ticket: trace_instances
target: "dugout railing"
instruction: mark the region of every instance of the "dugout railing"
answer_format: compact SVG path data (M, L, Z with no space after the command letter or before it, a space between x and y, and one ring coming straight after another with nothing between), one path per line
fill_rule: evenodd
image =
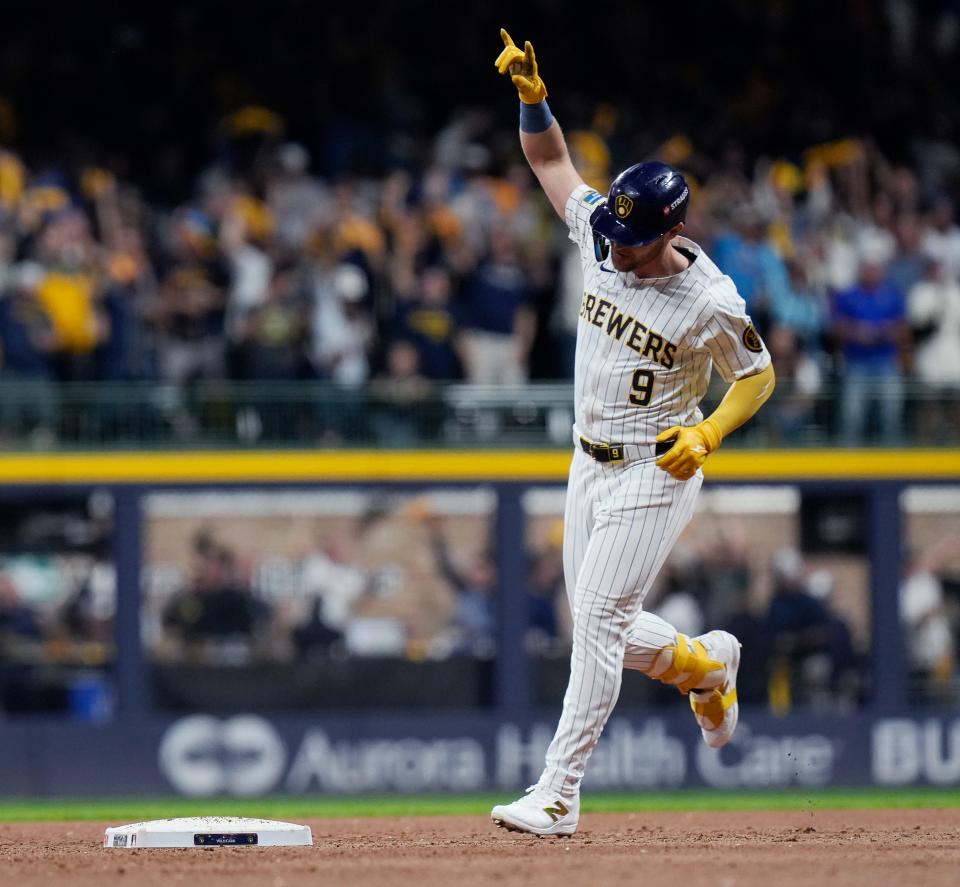
M572 418L572 385L564 382L482 387L459 382L433 383L425 380L375 381L354 388L316 381L267 382L198 380L179 385L154 382L59 383L41 379L9 379L0 374L0 446L9 451L240 447L245 449L303 447L331 448L366 446L389 449L424 447L566 447ZM770 402L749 426L728 441L726 447L893 446L955 446L960 444L960 390L927 386L909 379L883 389L872 382L829 380L813 390L782 377ZM882 404L896 399L897 432L884 434ZM843 416L855 400L864 403L863 415L853 427ZM706 409L722 394L723 386L717 383L706 398Z

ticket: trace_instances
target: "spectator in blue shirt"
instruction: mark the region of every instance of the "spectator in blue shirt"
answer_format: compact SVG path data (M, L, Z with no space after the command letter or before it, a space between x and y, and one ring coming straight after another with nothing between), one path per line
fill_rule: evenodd
M873 402L879 407L882 441L888 444L896 442L902 433L903 383L900 361L901 352L908 340L904 294L886 278L886 270L882 262L868 256L862 259L858 284L837 294L834 303L834 329L841 347L844 365L844 380L841 404L842 435L848 445L863 441L868 408Z
M827 319L827 300L824 294L810 284L804 265L793 259L787 265L789 273L789 283L783 289L773 307L773 319L776 326L787 326L810 352L819 349L821 338Z
M741 209L737 219L737 230L724 233L716 238L713 253L714 259L719 268L732 279L739 293L746 303L747 311L762 334L768 329L770 318L775 306L779 303L788 287L788 275L783 261L767 241L767 225L756 208L746 207Z

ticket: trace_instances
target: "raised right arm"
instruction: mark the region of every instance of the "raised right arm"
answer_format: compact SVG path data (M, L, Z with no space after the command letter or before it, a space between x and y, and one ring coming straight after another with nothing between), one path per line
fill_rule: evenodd
M520 138L525 157L558 215L563 220L567 201L574 189L583 183L572 162L560 126L554 119L546 102L547 90L540 76L532 44L527 40L523 51L516 47L506 30L500 29L504 47L495 64L501 74L509 73L520 97Z

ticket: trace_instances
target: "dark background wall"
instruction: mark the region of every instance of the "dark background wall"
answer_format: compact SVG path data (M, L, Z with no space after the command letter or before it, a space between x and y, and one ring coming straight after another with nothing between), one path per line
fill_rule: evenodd
M615 153L635 157L676 131L688 131L701 150L718 153L732 141L752 152L791 154L812 143L839 136L869 134L893 157L908 157L918 139L954 136L958 112L956 39L950 28L957 2L891 3L851 0L830 3L753 2L577 5L541 0L519 5L374 2L324 5L298 0L252 3L170 1L162 4L5 3L0 22L0 139L55 158L93 155L175 199L218 142L218 121L247 102L262 103L284 116L288 135L316 148L319 172L378 171L398 163L415 163L424 140L464 105L482 109L505 126L514 126L512 93L493 71L500 25L536 45L554 108L570 126L586 124L598 102L610 101L619 119ZM897 17L905 6L912 16L906 25Z

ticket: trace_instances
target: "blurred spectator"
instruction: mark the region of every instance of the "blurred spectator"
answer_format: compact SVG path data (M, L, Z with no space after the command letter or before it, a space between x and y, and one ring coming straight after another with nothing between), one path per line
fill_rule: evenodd
M819 703L832 695L828 692L835 677L847 671L852 651L849 641L849 630L827 608L824 602L826 595L813 595L804 573L804 566L800 553L793 549L784 549L776 554L772 567L774 587L766 617L772 656L770 664L771 702L777 708L788 708L795 701ZM816 587L822 592L822 585Z
M335 261L331 253L323 252L315 267L313 285L313 304L310 323L311 356L315 370L319 376L345 386L360 386L368 380L370 370L367 351L373 335L372 323L364 303L369 287L363 272L354 265Z
M818 350L828 319L828 308L823 292L810 284L804 264L797 260L789 260L786 264L788 272L788 283L780 291L772 307L772 319L775 325L781 325L790 328L803 345L812 351Z
M195 543L195 567L189 586L171 598L163 612L163 623L170 636L178 640L190 651L204 660L246 662L252 657L255 644L270 615L265 604L254 596L239 574L236 558L232 551L217 544L208 537L198 537Z
M917 377L926 387L924 408L917 417L921 439L932 441L954 438L960 425L960 282L947 275L945 263L931 259L927 262L923 278L908 293L908 314L915 346L914 364Z
M732 279L738 291L746 303L748 313L762 333L767 329L775 305L780 302L788 284L787 272L782 260L770 245L767 238L768 225L758 209L749 204L738 209L734 219L735 227L716 238L713 257L720 269Z
M156 357L142 320L146 302L155 292L155 283L143 249L139 232L129 228L124 233L130 252L116 254L111 261L102 300L110 335L102 342L98 355L98 377L110 381L127 381L155 377L154 361Z
M707 598L704 604L706 624L722 626L731 614L748 605L747 599L751 587L752 573L749 560L752 547L751 540L741 527L731 521L725 526L718 527L718 534L714 543L706 548L702 556L708 584Z
M358 609L371 592L373 578L358 561L355 538L347 531L324 536L317 540L316 547L303 561L303 578L304 590L313 612L309 623L322 625L328 639L343 637Z
M942 195L937 198L929 215L930 224L923 241L923 248L928 256L944 265L947 275L955 280L960 280L960 229L955 220L954 203L948 196Z
M860 696L863 688L862 665L855 651L851 629L847 621L836 608L834 598L836 580L832 572L824 567L811 572L806 578L807 593L824 605L827 615L829 670L825 670L819 689L822 705L852 706Z
M54 371L52 360L56 337L48 316L39 301L38 289L44 273L40 267L31 263L20 263L7 273L5 286L0 289L0 382L17 384L0 399L0 423L4 432L11 433L25 426L34 438L39 434L51 438L56 428L56 393L53 385Z
M391 342L387 350L385 372L373 379L370 385L371 405L370 423L374 426L375 436L382 445L390 447L413 447L422 441L422 430L426 428L427 419L421 412L431 390L431 382L420 373L420 356L415 346L409 341L399 339Z
M330 222L330 196L320 181L310 176L308 172L310 157L305 147L297 143L288 143L281 146L276 159L276 170L268 185L267 203L276 222L276 232L279 242L288 250L301 251L305 248L312 233Z
M23 602L15 585L6 573L0 573L0 715L5 710L22 710L28 707L33 683L30 665L39 659L40 643L42 639L41 628L35 611Z
M426 377L436 380L450 380L459 378L462 373L459 354L462 346L458 320L451 304L452 288L451 273L441 266L430 266L419 275L417 293L419 297L414 302L402 303L398 306L395 323L398 333L409 340L418 352L420 368Z
M897 218L895 229L897 240L897 251L888 268L888 280L903 293L909 293L912 288L921 278L928 260L922 248L922 230L919 217L914 214L904 214Z
M249 309L238 323L236 346L236 374L241 378L249 380L291 380L304 377L305 373L303 354L306 329L307 304L298 270L294 266L277 269L276 274L266 282L267 292L263 302Z
M298 659L304 659L316 653L325 652L335 645L343 642L343 634L329 625L324 619L322 598L316 597L309 603L306 616L291 629L291 637L296 655Z
M907 344L906 308L904 295L886 280L884 264L877 257L867 256L861 261L860 278L857 285L836 295L834 302L834 331L840 343L844 364L841 416L843 439L849 445L863 439L868 407L874 403L879 408L881 440L889 444L897 441L902 433L903 379L901 364L902 353Z
M464 343L463 356L467 381L480 384L507 384L524 382L528 374L528 359L535 331L535 317L530 306L529 282L520 260L519 248L513 233L503 225L495 224L489 231L489 254L481 260L464 284Z
M527 635L525 640L528 652L534 653L546 649L561 636L557 608L567 608L567 602L563 569L563 521L559 519L551 526L545 545L538 551L531 552L530 557L528 592L528 618Z
M171 240L161 276L159 298L152 314L160 343L159 372L162 379L179 384L197 379L221 379L225 371L225 324L227 289L230 282L230 270L219 250L212 221L200 210L187 209L177 212L170 234Z
M41 629L35 611L23 602L17 589L10 577L5 573L0 573L0 639L6 647L19 641L28 642L39 642L41 638Z
M453 652L462 654L482 657L491 654L495 643L496 619L495 615L496 573L494 561L488 552L479 552L472 556L467 567L463 568L454 563L439 518L432 518L429 523L431 532L431 544L438 569L455 593L457 598L453 623Z
M273 222L265 207L247 196L238 196L232 199L220 225L218 246L229 272L229 281L225 307L225 330L230 346L236 350L249 330L248 322L252 314L262 308L268 302L274 270L273 263L262 246L272 232Z
M953 693L953 683L956 671L957 638L946 609L943 585L939 574L947 561L954 557L960 540L954 537L946 537L923 552L914 552L909 561L900 588L900 612L905 634L908 662L922 696L938 700L949 699Z
M87 380L95 377L94 352L109 334L107 319L100 300L101 293L95 251L88 218L78 210L67 207L49 219L39 237L36 256L45 271L37 287L37 299L48 316L53 332L53 354L58 375L65 380Z
M766 340L777 374L780 391L769 406L763 421L771 423L774 427L777 442L789 444L798 443L804 431L810 429L822 386L822 373L816 360L808 353L802 351L793 329L785 325L774 327Z
M330 229L331 239L330 244L337 255L351 259L375 272L379 272L385 259L386 241L383 230L372 220L371 204L353 181L343 179L335 184L333 191L334 202L332 212L333 221Z
M0 292L3 292L10 283L10 274L15 263L17 248L17 237L0 221ZM0 155L0 162L2 162L2 155Z
M857 251L860 256L869 256L873 262L889 266L897 254L897 239L894 233L894 204L887 192L879 191L874 198L871 215L857 227Z
M738 675L738 697L743 703L765 705L768 700L768 671L770 660L770 638L763 615L751 604L749 581L734 584L729 587L730 594L724 597L727 606L726 613L717 621L709 621L709 625L715 625L734 634L742 643L740 671ZM748 572L745 579L750 580Z

